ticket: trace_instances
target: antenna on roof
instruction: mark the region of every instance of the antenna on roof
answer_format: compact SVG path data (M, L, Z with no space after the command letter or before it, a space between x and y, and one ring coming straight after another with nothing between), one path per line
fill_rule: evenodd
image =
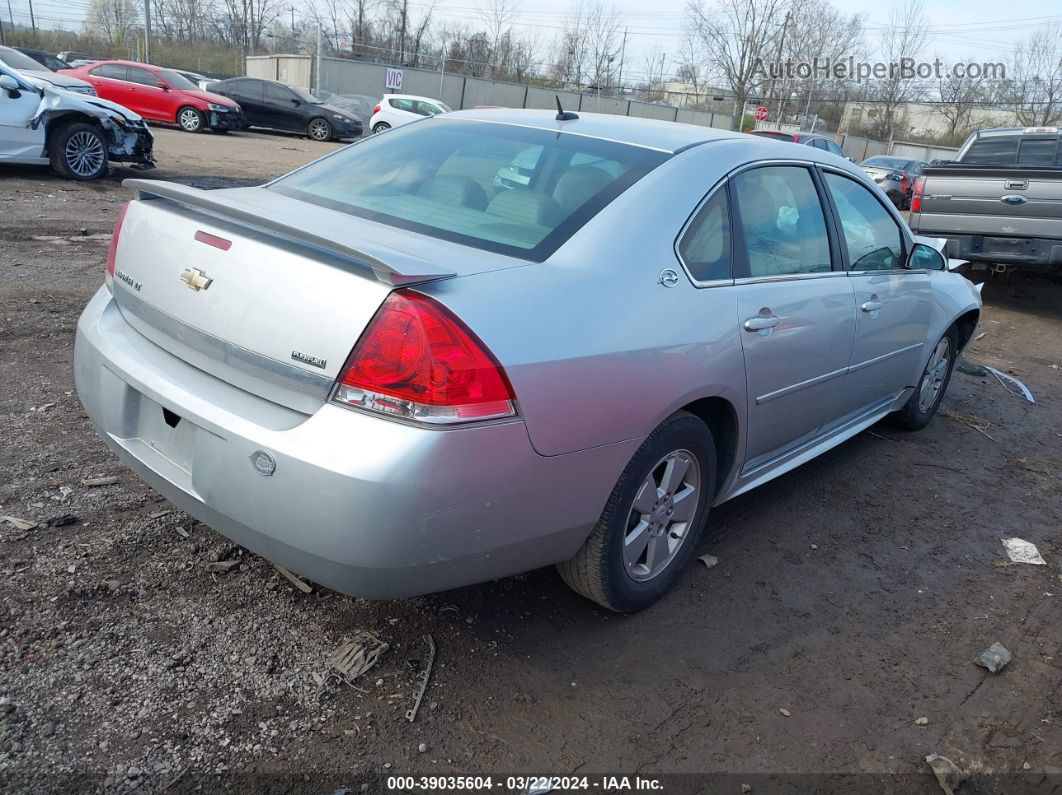
M555 99L558 111L558 112L555 118L558 121L567 121L579 119L579 116L573 112L567 112L563 110L559 96L555 94Z

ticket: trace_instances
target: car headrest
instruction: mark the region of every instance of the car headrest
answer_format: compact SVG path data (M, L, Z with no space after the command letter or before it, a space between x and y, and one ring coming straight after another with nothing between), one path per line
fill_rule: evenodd
M486 212L514 223L525 225L554 226L565 214L553 198L540 193L522 189L504 190L495 196L487 205Z
M558 179L553 195L555 200L562 209L568 213L572 213L614 180L612 175L602 169L592 166L578 166L569 170Z
M468 176L443 175L430 178L423 183L417 191L418 196L443 204L459 206L482 211L487 207L486 193L480 185Z

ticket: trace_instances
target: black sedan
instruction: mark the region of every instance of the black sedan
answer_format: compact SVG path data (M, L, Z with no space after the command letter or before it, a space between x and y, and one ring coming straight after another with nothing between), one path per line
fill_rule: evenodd
M877 184L899 210L907 210L910 206L914 183L926 166L925 162L900 157L879 155L865 159L859 165Z
M243 110L247 125L301 133L317 141L356 137L362 135L362 122L341 108L327 104L307 92L274 81L245 77L239 77L207 84L206 90L236 100Z

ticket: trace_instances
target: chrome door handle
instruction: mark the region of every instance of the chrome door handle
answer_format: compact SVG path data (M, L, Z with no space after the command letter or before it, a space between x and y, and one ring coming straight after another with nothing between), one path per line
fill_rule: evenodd
M863 303L861 306L862 311L868 313L880 310L883 306L883 302L879 300L871 300Z
M771 316L758 315L745 320L744 325L745 331L756 332L772 328L776 326L781 322L782 318L777 316L769 315Z

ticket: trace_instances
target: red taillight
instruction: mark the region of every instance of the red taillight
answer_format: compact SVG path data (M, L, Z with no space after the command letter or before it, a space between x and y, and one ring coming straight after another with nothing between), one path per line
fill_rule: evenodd
M373 114L379 113L381 108L381 104L377 103L374 107L373 112Z
M910 212L920 212L926 179L926 176L918 176L914 182L913 193L910 205Z
M398 290L388 296L355 346L339 378L333 396L336 402L397 417L435 424L445 424L515 416L514 395L503 369L486 347L455 315L431 297L408 290Z
M799 143L800 141L800 135L798 134L794 134L792 140L793 143Z
M109 290L113 291L113 279L115 275L116 265L116 254L120 236L121 230L130 202L126 202L120 209L115 224L109 248L106 262L105 279L105 284Z

